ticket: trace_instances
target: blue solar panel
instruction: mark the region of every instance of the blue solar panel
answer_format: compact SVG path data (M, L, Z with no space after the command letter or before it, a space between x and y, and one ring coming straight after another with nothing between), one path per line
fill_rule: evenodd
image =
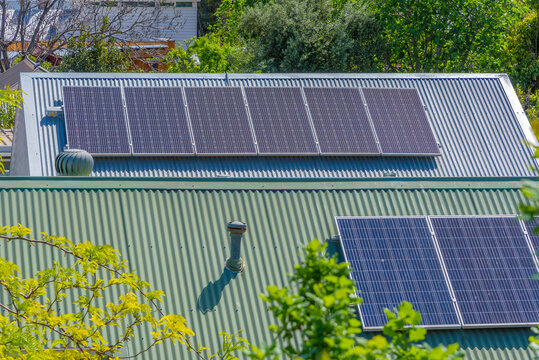
M82 149L94 154L131 154L128 136L127 123L122 98L121 89L116 87L63 87L64 109L67 136L69 147L73 149Z
M425 217L400 217L382 218L360 217L336 217L337 224L346 259L351 265L353 278L363 303L359 306L364 329L379 329L388 322L383 308L395 309L403 301L410 301L422 316L422 325L426 327L459 327L459 322L427 222Z
M186 98L195 141L197 154L222 154L240 155L244 154L255 155L256 150L249 123L241 88L231 87L201 87L199 88L185 88Z
M133 149L134 154L194 154L181 88L159 88L139 87L124 89Z
M363 91L366 101L381 148L382 154L395 155L436 155L440 153L438 146L416 89L384 89L364 88Z
M322 154L380 154L359 90L351 88L304 88L305 94Z
M539 323L539 281L532 280L532 275L538 272L520 224L514 217L430 217L463 321L463 326L510 325L527 325Z
M258 144L259 152L263 154L279 155L296 154L318 154L318 151L300 88L244 88Z

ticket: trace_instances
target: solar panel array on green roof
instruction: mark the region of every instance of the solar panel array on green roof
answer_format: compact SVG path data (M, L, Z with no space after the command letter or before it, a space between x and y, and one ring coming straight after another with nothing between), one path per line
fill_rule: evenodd
M522 224L515 216L430 216L426 217L335 217L345 256L352 266L352 276L363 300L360 311L365 329L380 329L387 321L383 308L394 309L401 301L410 301L423 316L422 326L433 328L471 327L528 326L539 324L539 281L531 279L538 271L532 245L524 230L527 225Z

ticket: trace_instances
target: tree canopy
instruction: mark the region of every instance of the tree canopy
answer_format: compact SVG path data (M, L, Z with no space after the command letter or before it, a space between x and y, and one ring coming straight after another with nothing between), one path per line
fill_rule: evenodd
M3 295L0 305L0 356L4 359L58 359L89 359L122 358L121 351L135 336L137 330L145 326L151 330L151 340L148 346L139 351L140 355L165 340L182 344L202 357L203 348L194 348L189 339L195 334L187 325L184 316L164 313L160 304L165 294L161 290L151 289L150 284L140 278L121 257L120 253L109 245L96 245L89 242L74 243L64 237L41 234L40 238L32 238L30 229L18 225L0 227L0 238L8 243L23 242L31 246L48 247L56 256L50 267L40 269L31 275L23 273L18 265L0 257L0 285ZM63 308L69 310L62 312L58 310L61 303Z

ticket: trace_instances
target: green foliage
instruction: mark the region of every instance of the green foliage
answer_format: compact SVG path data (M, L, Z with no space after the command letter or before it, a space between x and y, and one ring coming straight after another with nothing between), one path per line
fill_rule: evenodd
M539 53L538 35L539 25L537 11L526 8L524 8L524 13L522 19L513 26L509 32L505 45L500 53L500 58L503 62L502 65L511 77L514 83L518 83L525 89L536 89L539 75L539 61L538 57Z
M16 110L21 108L21 103L23 102L22 91L17 90L13 90L9 89L0 90L0 127L5 128L12 128L14 124Z
M403 302L394 313L386 309L385 312L388 318L388 322L384 327L383 334L390 338L392 342L388 342L386 347L383 352L387 358L398 359L450 359L463 358L463 354L459 350L459 344L450 344L447 348L441 346L433 348L426 344L416 345L417 343L425 340L426 334L426 329L417 327L421 322L421 314L413 309L412 304L407 302Z
M67 49L67 53L57 70L62 72L66 72L71 70L77 72L124 72L128 71L130 64L128 55L123 51L117 47L117 40L107 35L109 32L109 22L105 17L99 31L94 33L89 27L82 29L80 36L71 38L68 43Z
M198 29L198 36L202 36L206 35L215 21L215 17L214 14L220 5L221 0L203 0L198 3L197 13L198 21L197 19Z
M378 335L370 339L358 335L361 331L361 324L353 310L354 306L360 304L361 300L356 297L353 282L350 278L350 270L347 263L338 263L335 257L330 258L325 254L326 245L314 240L304 248L304 261L295 267L295 271L289 278L290 286L283 288L268 286L266 295L261 296L280 323L276 325L270 325L270 329L274 335L274 342L262 349L254 346L247 355L253 359L278 358L282 355L292 359L419 359L440 359L461 358L462 354L458 352L458 344L442 347L432 348L425 344L416 344L425 339L426 330L418 327L421 321L421 315L413 309L411 304L404 302L395 313L387 310L388 322L384 328L384 336Z
M512 0L366 0L384 31L385 39L391 51L387 53L386 64L387 69L408 72L453 72L486 71L491 67L503 39L505 31L509 28L513 15L514 6Z
M531 329L532 331L535 335L529 337L530 347L531 350L535 352L535 354L539 354L539 328L535 327Z
M31 230L20 225L0 228L0 237L8 243L14 241L26 243L31 246L43 246L65 257L65 262L54 261L51 267L38 271L31 277L24 277L19 266L0 257L0 286L6 296L0 304L0 357L4 359L101 359L118 356L123 347L134 338L136 329L148 324L152 330L150 344L137 355L164 341L182 344L199 355L203 352L203 348L194 348L189 341L195 333L187 327L185 319L180 315L165 315L159 308L165 294L159 290L151 290L150 284L142 280L128 266L127 261L121 259L119 252L108 245L95 245L88 242L76 244L63 237L51 236L43 233L40 239L30 238ZM72 312L58 313L58 305L67 302ZM114 338L105 339L104 334L115 334Z
M22 91L16 90L12 90L8 88L0 91L0 127L5 128L12 128L14 125L16 110L21 108L21 104L23 103L23 95ZM0 155L0 174L5 174L5 166L2 161L2 157Z
M539 89L534 92L530 89L525 93L518 83L515 88L517 95L529 120L533 130L536 136L539 136Z
M210 34L197 38L193 38L186 43L187 48L185 49L178 47L167 54L168 72L177 72L196 73L200 72L209 73L238 72L243 70L248 60L247 55L244 50L229 43L223 41L215 34Z
M214 15L215 19L215 23L210 28L211 31L224 41L225 41L239 45L242 41L240 37L239 30L240 19L243 15L246 8L253 5L254 1L250 6L246 0L222 0Z
M239 31L246 39L253 53L253 69L270 72L325 72L348 71L375 71L377 67L377 60L382 54L384 47L379 28L363 7L353 2L344 2L328 0L307 0L303 1L289 0L271 0L266 3L257 3L251 8L246 9L240 20Z
M219 332L219 336L222 340L221 349L215 354L209 356L209 359L230 360L240 360L232 353L240 353L249 349L249 342L245 339L240 336L241 330L236 334L229 334L225 332Z

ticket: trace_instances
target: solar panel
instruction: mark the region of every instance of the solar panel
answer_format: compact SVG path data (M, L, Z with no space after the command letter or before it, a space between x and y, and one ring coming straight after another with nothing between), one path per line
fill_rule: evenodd
M378 329L388 322L383 308L395 309L403 301L410 301L422 316L422 326L454 328L460 326L456 311L443 272L427 222L426 217L392 217L388 218L356 217L336 217L337 224L346 259L352 266L352 276L363 302L359 307L364 329Z
M359 90L351 88L304 88L305 94L322 154L330 154L334 155L345 154L380 154Z
M435 155L440 153L438 146L416 89L382 89L364 88L363 91L381 148L382 154L391 155Z
M63 87L64 107L64 114L69 147L85 150L92 154L130 154L130 147L121 91L119 87Z
M538 272L520 224L515 217L430 217L431 221L463 320L463 326L530 325L539 323L539 281L535 281L530 277Z
M318 151L300 88L284 88L244 88L258 144L259 152L263 154L279 155L302 154L318 154Z
M197 154L204 154L208 155L215 154L232 154L236 155L249 154L256 155L256 150L249 124L247 113L241 89L236 87L206 87L192 88L186 87L185 91L196 147Z
M182 95L182 88L161 88L138 87L124 89L133 149L134 154L176 154L181 155L194 153Z

